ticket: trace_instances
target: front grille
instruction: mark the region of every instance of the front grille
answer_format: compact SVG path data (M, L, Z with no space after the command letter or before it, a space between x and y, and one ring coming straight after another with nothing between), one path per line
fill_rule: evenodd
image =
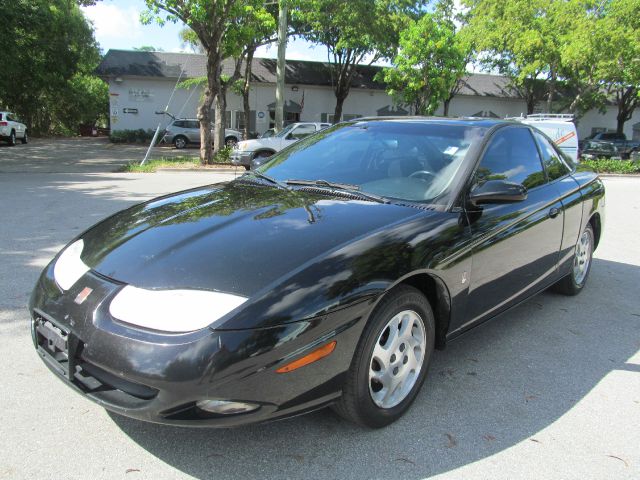
M51 369L65 378L83 392L94 397L129 406L133 406L142 401L150 400L158 394L158 390L148 386L136 383L114 375L89 362L83 357L84 343L73 333L60 326L56 321L42 312L36 311L33 321L33 334L38 352Z

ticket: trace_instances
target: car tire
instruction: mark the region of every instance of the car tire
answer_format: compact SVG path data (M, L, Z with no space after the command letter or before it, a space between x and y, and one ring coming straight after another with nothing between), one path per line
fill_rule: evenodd
M232 136L225 138L225 146L228 147L233 147L238 143L238 139L235 137Z
M593 252L595 248L595 237L592 225L588 223L586 227L579 237L575 247L571 272L555 284L552 289L558 293L570 296L578 295L583 289L586 283L591 268Z
M374 310L362 334L344 383L342 395L333 408L343 418L370 428L380 428L392 423L405 413L415 398L425 380L434 346L435 334L435 322L432 310L428 301L420 291L411 286L401 285L388 292Z
M8 141L8 144L11 146L15 146L16 144L16 136L15 131L12 131L10 134Z
M174 146L178 149L183 149L187 147L188 143L188 139L181 135L180 136L176 136L173 140L173 142Z
M27 131L25 131L22 140L21 138L21 143L23 144L27 144L28 142L28 135Z

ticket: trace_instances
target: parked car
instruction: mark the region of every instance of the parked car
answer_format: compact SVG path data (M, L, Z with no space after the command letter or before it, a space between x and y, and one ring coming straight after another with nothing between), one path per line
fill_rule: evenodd
M616 159L621 159L622 157L616 145L607 141L598 141L588 140L583 143L580 152L580 158L585 159L595 159L599 158Z
M599 144L608 143L614 145L616 148L617 154L623 159L629 159L633 152L640 150L640 141L627 140L625 133L609 132L597 132L584 139L586 141L593 141L601 143ZM583 145L580 149L584 150Z
M323 129L327 128L332 125L328 123L300 122L289 124L278 133L270 137L250 140L245 140L238 143L231 155L232 164L244 166L248 170L253 166L258 166L275 153L290 145Z
M200 122L196 119L178 119L173 121L166 127L163 138L166 143L172 143L176 148L180 149L185 148L191 143L200 144ZM225 145L233 147L242 139L242 134L239 130L225 129ZM211 130L214 135L214 128L212 124Z
M25 124L21 123L13 113L5 111L0 111L0 141L6 141L10 146L15 146L18 138L20 139L22 144L28 143L28 130Z
M73 239L42 272L29 303L34 348L53 373L79 393L114 412L142 420L175 425L228 426L278 419L332 405L341 416L369 427L381 427L399 418L410 407L425 379L433 351L550 286L567 295L578 295L585 287L604 224L604 186L595 173L581 170L541 132L522 123L493 120L414 119L367 119L342 123L317 133L280 152L266 164L230 182L201 187L152 200L111 216Z

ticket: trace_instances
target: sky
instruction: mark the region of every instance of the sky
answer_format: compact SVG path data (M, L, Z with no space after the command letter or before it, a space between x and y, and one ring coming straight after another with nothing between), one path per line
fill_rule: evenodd
M144 0L102 0L92 6L82 7L85 16L93 23L95 30L95 36L104 54L110 49L131 49L135 47L150 46L169 52L190 52L189 47L182 45L178 35L183 25L179 24L167 23L162 27L156 24L144 25L140 23L140 13L146 10ZM325 47L313 45L299 38L288 41L286 58L293 60L327 61L327 51ZM256 54L257 57L276 58L277 50L275 44L268 47L261 47Z

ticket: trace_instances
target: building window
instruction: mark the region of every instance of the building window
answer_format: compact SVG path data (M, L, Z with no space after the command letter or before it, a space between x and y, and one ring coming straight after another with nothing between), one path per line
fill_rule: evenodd
M235 116L235 124L234 128L240 131L244 130L245 126L245 118L244 111L236 111Z

